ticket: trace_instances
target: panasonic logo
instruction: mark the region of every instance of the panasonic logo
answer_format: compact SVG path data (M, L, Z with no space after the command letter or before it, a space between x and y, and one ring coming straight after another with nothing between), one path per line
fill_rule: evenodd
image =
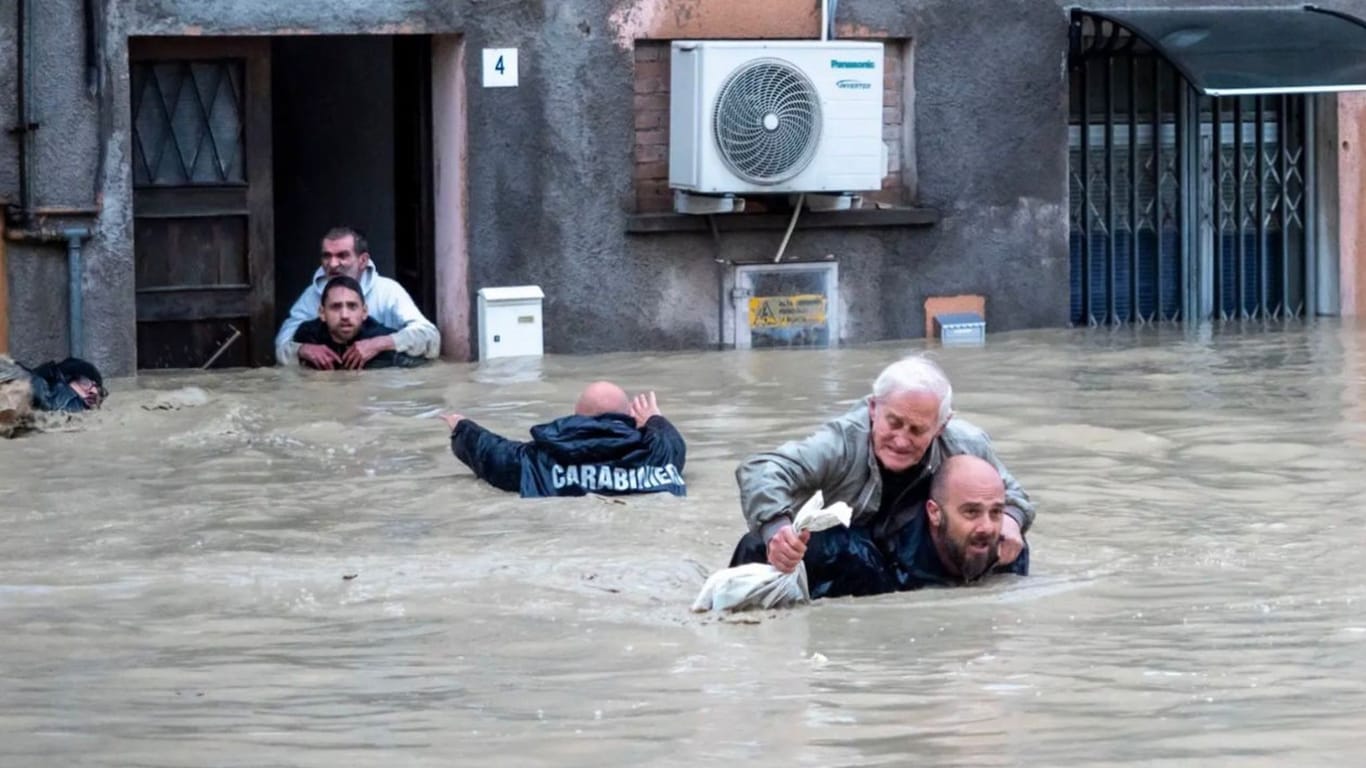
M831 69L876 69L876 64L873 60L855 61L848 61L831 59Z
M871 83L863 81L848 79L843 79L836 82L836 86L841 89L854 90L870 90L872 87Z

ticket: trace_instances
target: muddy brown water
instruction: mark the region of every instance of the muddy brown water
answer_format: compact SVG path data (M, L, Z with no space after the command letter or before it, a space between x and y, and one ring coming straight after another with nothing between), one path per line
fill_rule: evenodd
M810 607L725 621L687 611L707 572L724 564L741 529L733 470L745 454L806 433L864 393L881 366L923 345L911 341L832 351L780 351L562 357L355 374L260 371L152 374L115 382L105 411L55 431L0 443L0 766L785 765L1304 765L1349 763L1366 752L1366 330L1327 321L1256 328L1036 332L993 335L985 348L938 351L957 388L957 413L990 431L1003 458L1039 505L1030 577L970 588L818 602ZM689 441L688 496L522 501L478 483L452 456L436 411L452 407L507 435L565 413L583 382L606 374L633 391L650 388ZM207 402L165 411L144 407L199 387Z

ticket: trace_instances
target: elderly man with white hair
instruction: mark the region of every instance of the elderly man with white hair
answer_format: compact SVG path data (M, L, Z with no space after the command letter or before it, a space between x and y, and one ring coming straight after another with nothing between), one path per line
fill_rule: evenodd
M822 491L826 505L842 500L853 508L851 528L866 531L870 541L885 542L928 501L933 476L948 457L965 454L979 457L997 468L1005 485L1005 516L1002 521L997 566L1012 564L1024 548L1024 535L1034 519L1034 508L1023 489L995 455L986 432L953 415L951 385L939 365L919 354L889 365L874 381L871 395L841 417L827 423L807 437L749 457L736 469L742 507L750 531L738 545L732 563L767 562L785 572L792 572L807 553L811 534L795 532L791 516L816 490ZM841 594L871 593L884 590L871 584L865 590L856 584L837 591ZM818 578L807 565L814 587Z

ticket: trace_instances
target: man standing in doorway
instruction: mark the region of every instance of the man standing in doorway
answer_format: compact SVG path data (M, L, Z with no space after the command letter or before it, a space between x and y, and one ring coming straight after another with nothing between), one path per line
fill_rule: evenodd
M329 279L323 290L320 317L301 324L292 339L301 345L314 344L325 346L345 363L352 358L356 345L368 339L394 334L394 329L381 325L368 315L360 284L350 277L340 276ZM385 350L374 356L362 367L369 369L392 367L415 367L427 362L426 358L415 358L400 352ZM301 364L307 367L314 367L308 359L301 359Z
M275 339L276 356L278 364L291 366L303 363L315 368L327 370L338 368L360 369L382 352L395 351L416 358L437 358L441 347L438 329L423 315L406 291L394 280L380 276L370 258L365 237L354 228L337 227L328 231L322 239L321 264L314 274L312 282L295 303ZM358 340L341 357L325 344L295 343L294 337L299 325L318 318L324 287L331 278L348 276L360 284L369 316L381 325L398 330L391 334Z

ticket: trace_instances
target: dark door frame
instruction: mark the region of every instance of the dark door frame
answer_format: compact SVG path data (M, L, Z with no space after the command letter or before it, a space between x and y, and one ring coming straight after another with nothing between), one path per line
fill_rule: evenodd
M394 36L395 206L395 277L408 291L427 318L436 318L433 172L434 160L432 133L432 54L431 37L426 35Z

